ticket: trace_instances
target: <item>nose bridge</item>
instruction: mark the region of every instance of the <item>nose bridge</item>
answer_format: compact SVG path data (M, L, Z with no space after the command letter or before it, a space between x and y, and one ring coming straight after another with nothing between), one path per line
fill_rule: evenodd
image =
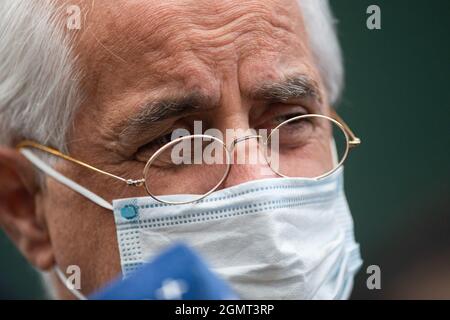
M264 137L258 134L246 132L248 133L237 137L232 140L229 149L231 157L231 164L229 173L224 182L223 187L228 187L253 180L270 177L276 177L276 174L271 169L265 157L262 142Z
M227 174L222 183L222 187L224 188L239 184L248 181L255 180L271 176L276 176L267 163L261 143L266 137L261 135L261 133L250 127L250 116L252 103L246 97L241 95L238 81L224 81L221 105L224 107L215 115L215 124L226 133L223 136L223 141L229 153L230 158L230 163Z

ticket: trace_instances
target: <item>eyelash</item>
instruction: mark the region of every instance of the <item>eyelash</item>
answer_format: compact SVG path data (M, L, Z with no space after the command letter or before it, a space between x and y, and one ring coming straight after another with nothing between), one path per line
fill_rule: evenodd
M166 134L161 136L140 147L134 157L139 158L139 155L143 153L148 153L152 154L165 145L171 141L172 141L172 129ZM299 116L308 114L310 112L306 111L299 111L288 113L290 112L276 116L272 119L273 123L273 126L277 126L283 122L289 119ZM293 122L292 125L296 125Z
M168 133L168 134L161 136L147 144L146 146L155 147L153 148L158 149L173 140L171 139L172 135L172 132Z
M280 116L278 116L274 118L275 125L279 125L279 124L283 123L283 122L296 117L306 115L309 113L307 112L296 112L292 113L287 113Z
M134 156L134 158L138 161L147 161L150 157L153 154L162 147L166 144L171 141L171 138L172 132L169 133L162 136L161 136L146 144L141 146L137 151Z

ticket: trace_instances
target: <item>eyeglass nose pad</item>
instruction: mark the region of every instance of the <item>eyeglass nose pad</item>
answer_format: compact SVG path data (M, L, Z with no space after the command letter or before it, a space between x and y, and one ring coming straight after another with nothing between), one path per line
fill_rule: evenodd
M230 156L231 160L231 164L241 164L270 165L267 159L267 143L266 139L263 135L253 134L248 135L236 138L231 142L231 145L228 149ZM257 145L256 152L252 152L252 148L246 145L242 149L237 149L236 153L235 151L236 147L240 142L244 142L252 139L256 139ZM250 163L246 163L247 159Z
M231 144L230 149L230 151L234 151L233 150L239 142L240 142L255 138L256 139L262 139L262 136L260 135L246 135L248 136L239 137L234 139Z

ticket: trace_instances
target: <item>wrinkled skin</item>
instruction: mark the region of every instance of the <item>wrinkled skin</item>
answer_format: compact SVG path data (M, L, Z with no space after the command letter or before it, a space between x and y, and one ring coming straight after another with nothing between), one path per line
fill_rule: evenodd
M97 1L93 7L91 1L79 1L83 17L82 28L75 36L75 52L79 57L78 65L84 72L82 87L87 97L76 114L75 123L68 135L69 152L74 157L116 174L132 178L140 178L144 164L137 155L144 146L172 128L188 125L194 120L201 120L209 126L223 131L227 128L258 128L268 121L300 107L314 113L320 108L326 113L327 101L315 62L310 52L300 10L295 0L220 0L172 0L168 1L138 0ZM82 273L82 291L87 295L118 275L121 270L113 213L100 207L50 178L45 179L46 189L41 188L35 177L33 165L12 148L0 147L0 220L7 233L30 262L41 270L50 270L56 263L63 269L72 263L80 266ZM184 95L193 92L208 97L210 103L205 108L189 114L181 114L158 123L131 130L125 128L124 119L132 118L145 102L164 97ZM60 172L108 200L127 197L146 195L145 190L127 186L120 182L65 161L59 161L54 167ZM306 75L317 84L321 99L294 99L273 105L270 101L252 98L251 92L254 88L272 81L280 81L292 75ZM227 187L261 177L259 166L234 165L223 187ZM54 282L61 298L74 298L55 278Z

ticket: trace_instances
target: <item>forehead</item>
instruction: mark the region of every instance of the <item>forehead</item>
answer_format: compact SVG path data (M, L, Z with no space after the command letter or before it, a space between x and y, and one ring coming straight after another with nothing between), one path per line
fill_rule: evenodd
M140 0L114 1L98 0L83 5L88 13L79 46L80 54L88 72L96 79L97 85L101 85L102 81L112 85L110 77L114 75L114 82L121 86L132 86L136 88L140 85L156 87L169 80L184 86L213 85L221 74L231 71L238 71L245 77L250 71L254 77L277 77L277 68L283 67L288 68L295 64L307 64L309 56L300 12L295 0L249 0L245 1L225 0L172 0L158 1Z

